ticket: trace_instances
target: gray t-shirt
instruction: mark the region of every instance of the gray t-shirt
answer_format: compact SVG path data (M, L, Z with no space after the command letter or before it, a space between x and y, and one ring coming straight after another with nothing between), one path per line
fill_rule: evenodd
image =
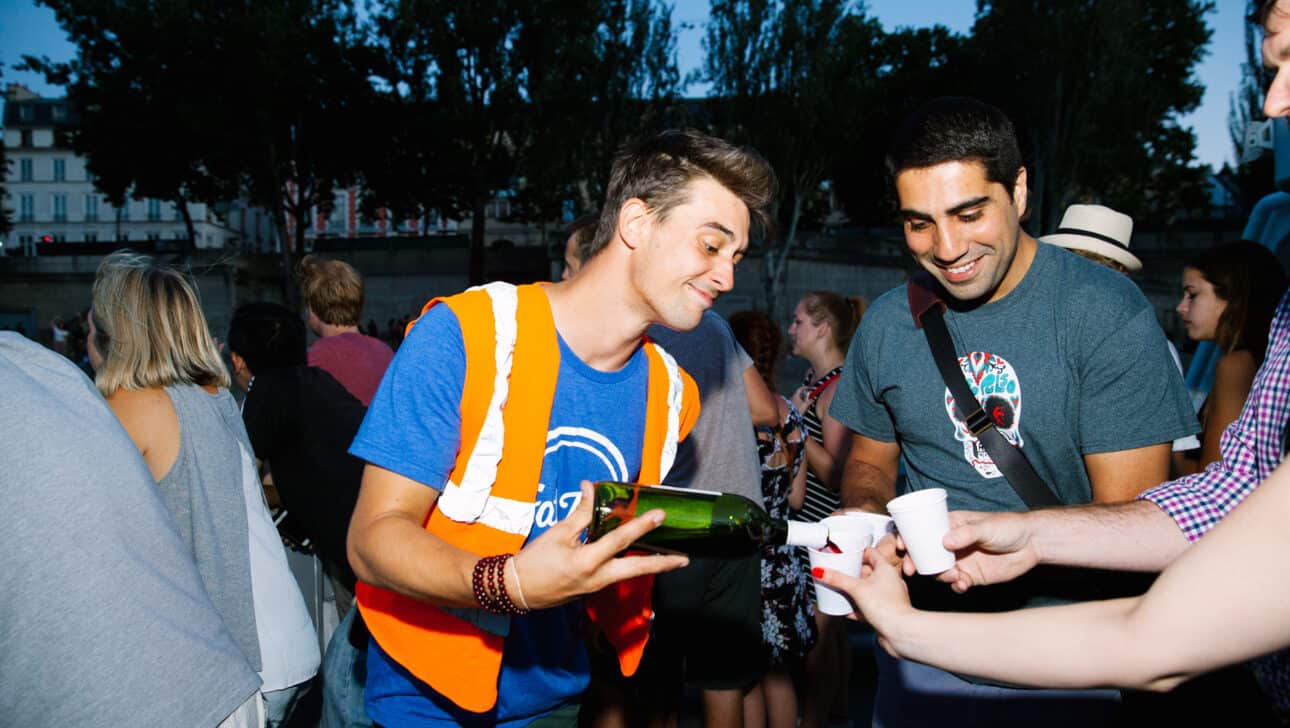
M1083 455L1132 449L1170 441L1199 430L1186 390L1149 304L1129 278L1050 245L1039 244L1035 260L1020 284L1004 299L969 310L949 310L944 318L972 389L1009 441L1020 444L1034 468L1066 504L1090 503L1092 495ZM907 491L941 486L948 491L950 508L989 511L1021 511L1025 507L976 438L967 431L936 368L923 332L914 326L904 285L880 297L866 314L851 347L830 414L860 434L885 442L898 442L907 467Z
M727 323L715 312L707 311L696 328L686 332L677 332L658 325L649 327L647 335L663 347L696 382L702 405L700 415L690 435L678 448L677 458L667 480L668 484L740 494L763 506L760 470L748 399L743 380L744 371L754 363L737 343Z
M0 450L0 481L7 501L0 513L0 552L6 557L0 588L0 723L18 726L216 726L257 691L260 681L229 635L204 590L192 560L160 498L145 462L92 383L71 362L16 334L0 333L0 430L7 440Z

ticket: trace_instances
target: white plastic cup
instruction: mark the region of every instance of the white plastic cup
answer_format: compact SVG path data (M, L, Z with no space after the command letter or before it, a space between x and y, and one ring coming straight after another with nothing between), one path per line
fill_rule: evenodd
M861 567L863 550L832 552L808 549L812 570L819 568L829 569L855 577L859 576ZM818 580L814 580L817 611L827 615L849 615L856 611L849 597L843 592L822 583Z
M856 511L828 517L820 521L828 527L829 539L844 550L849 550L838 539L848 540L848 545L855 543L850 539L858 539L860 543L858 549L873 547L887 535L895 531L893 520L889 517L880 514Z
M939 488L931 488L912 492L887 502L887 509L890 513L919 574L932 575L942 573L955 565L955 554L944 547L943 540L949 529L949 523L946 490Z

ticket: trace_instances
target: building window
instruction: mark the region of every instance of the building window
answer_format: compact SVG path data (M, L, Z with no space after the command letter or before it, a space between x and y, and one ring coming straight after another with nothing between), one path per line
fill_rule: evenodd
M161 237L159 233L153 232L147 232L146 235L146 239L153 242L160 241Z
M117 241L122 242L129 242L129 233L122 231L117 234Z
M33 180L33 160L29 158L19 159L19 164L20 174L19 179L24 182Z
M147 199L146 218L150 221L158 221L161 217L161 204L159 200Z
M55 159L53 162L53 177L54 181L65 181L66 177L66 162L62 159Z
M88 243L92 243L97 242L97 234L92 232L83 234L83 241Z
M33 235L29 234L23 234L19 236L19 240L20 244L24 245L29 245L34 241Z
M116 216L119 221L129 221L129 203L127 199L121 206L116 209Z
M34 118L34 108L29 104L24 104L19 107L19 119L23 122L31 122Z
M84 200L84 219L87 221L98 221L98 196L94 194L86 194Z
M65 234L61 233L55 233L47 237L49 242L62 243L66 242L66 238Z
M53 217L54 221L63 222L67 220L67 194L52 194Z
M21 141L21 146L27 148L33 147L33 130L25 129L20 131Z
M181 207L178 205L172 205L173 215L173 221L183 221L183 215Z
M29 194L20 195L20 204L19 221L24 222L30 222L34 220L34 196Z
M52 108L52 119L55 121L64 121L66 118L66 106L62 104L55 104Z

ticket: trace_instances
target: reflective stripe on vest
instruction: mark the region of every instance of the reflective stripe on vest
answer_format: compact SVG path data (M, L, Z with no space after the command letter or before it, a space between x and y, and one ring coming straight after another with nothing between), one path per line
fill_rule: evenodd
M461 328L467 363L461 403L461 446L453 469L424 527L449 543L481 556L519 551L531 530L560 358L558 340L546 295L539 284L519 287L496 283L427 303L421 314L440 302L452 308ZM445 609L361 582L356 589L357 601L370 631L385 652L407 670L464 709L483 713L495 706L504 638L510 628L508 618L472 609ZM694 383L662 348L647 341L645 347L649 368L640 482L661 482L675 460L677 441L687 434L698 414L698 393ZM619 650L624 675L634 673L647 639L651 612L648 601L651 578L622 584L588 598L589 611Z

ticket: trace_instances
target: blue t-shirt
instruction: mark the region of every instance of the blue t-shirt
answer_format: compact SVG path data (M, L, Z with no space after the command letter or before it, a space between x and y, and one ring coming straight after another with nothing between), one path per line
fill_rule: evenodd
M366 698L369 715L380 724L393 727L437 723L524 724L579 696L588 687L589 667L578 629L582 605L574 603L513 619L504 649L497 706L487 714L464 712L389 658L373 640L369 653ZM350 452L371 463L440 490L447 481L460 446L460 405L466 362L460 325L448 305L437 305L421 318L395 356L370 406ZM530 541L573 511L579 501L581 480L634 481L640 472L649 366L642 349L637 351L623 368L615 372L600 372L583 363L560 339L561 359Z

